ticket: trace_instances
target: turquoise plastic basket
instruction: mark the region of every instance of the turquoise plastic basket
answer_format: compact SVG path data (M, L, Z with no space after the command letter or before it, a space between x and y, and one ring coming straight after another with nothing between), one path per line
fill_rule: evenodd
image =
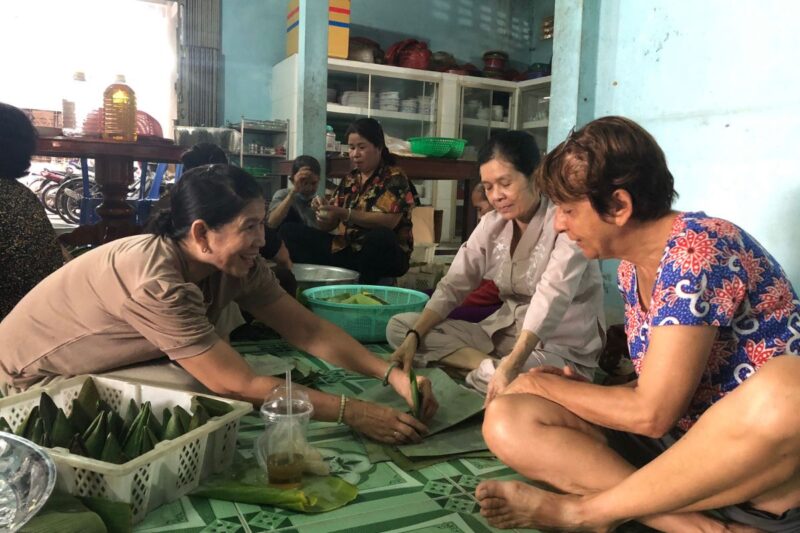
M356 339L362 342L386 342L386 326L391 317L400 313L421 311L429 298L426 294L414 290L396 287L367 285L351 285L322 286L306 289L302 294L311 310L319 316L339 326ZM389 305L361 305L336 303L324 300L345 293L354 294L361 291L367 291L386 301Z
M433 157L448 158L459 158L463 153L467 140L455 138L433 137L413 137L408 139L412 153Z

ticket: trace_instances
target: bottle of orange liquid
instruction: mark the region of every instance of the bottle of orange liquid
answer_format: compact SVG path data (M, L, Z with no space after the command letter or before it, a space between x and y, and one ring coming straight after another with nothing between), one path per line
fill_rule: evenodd
M136 124L136 99L134 91L126 84L124 76L118 75L115 82L106 88L104 92L103 115L103 131L102 138L108 140L133 142L137 139Z

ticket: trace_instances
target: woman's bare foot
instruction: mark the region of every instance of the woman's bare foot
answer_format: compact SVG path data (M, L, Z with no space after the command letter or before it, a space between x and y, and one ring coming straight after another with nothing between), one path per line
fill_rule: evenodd
M559 495L516 481L483 481L476 488L476 496L481 508L481 513L491 525L502 529L523 527L528 528L543 528L574 531L595 531L599 532L610 531L610 527L586 527L581 525L576 512L580 497L569 495Z

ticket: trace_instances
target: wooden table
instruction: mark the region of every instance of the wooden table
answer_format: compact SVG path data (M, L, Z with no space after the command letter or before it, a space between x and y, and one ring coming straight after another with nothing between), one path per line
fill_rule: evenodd
M141 139L137 142L116 142L89 138L39 137L37 144L36 155L58 157L92 158L95 163L95 177L104 201L95 210L102 220L95 225L81 226L70 233L59 236L59 240L68 245L77 246L102 244L118 238L135 234L142 229L133 222L134 209L127 202L128 189L133 182L134 161L178 163L184 149L167 140L155 141Z
M465 182L462 212L462 241L466 241L477 223L477 214L470 201L472 188L479 179L479 167L478 162L440 158L418 157L411 157L395 155L397 159L397 164L411 180L452 180ZM327 177L334 178L341 178L348 174L353 168L349 158L345 156L327 157ZM279 173L286 175L290 174L293 161L287 160L279 163Z

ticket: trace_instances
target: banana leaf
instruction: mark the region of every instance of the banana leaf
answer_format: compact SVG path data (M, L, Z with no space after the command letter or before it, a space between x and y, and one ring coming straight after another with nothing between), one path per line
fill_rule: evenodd
M104 400L100 399L98 402L98 410L101 411L108 413L114 412L114 409Z
M133 512L130 504L119 502L114 502L100 498L88 497L83 497L79 499L86 507L100 517L108 531L112 533L130 533L133 529Z
M130 439L134 432L148 424L148 419L150 416L150 402L146 402L140 406L136 408L137 412L136 418L132 422L125 435L122 440L123 444L124 449L125 445Z
M328 298L324 298L323 300L328 302L335 303L341 303L348 299L352 296L350 293L345 293L347 292L332 296Z
M83 434L97 415L91 417L89 413L84 407L77 398L72 401L72 411L68 419L74 430Z
M270 505L305 513L316 513L329 511L340 508L356 498L358 491L357 487L337 477L304 476L301 488L295 489L281 489L269 486L264 470L259 466L254 457L234 464L229 472L209 477L196 489L192 491L192 495L229 501L259 505Z
M89 510L78 498L59 492L54 492L39 512L21 529L19 533L105 533L109 531L99 515Z
M168 408L164 408L162 414L161 424L166 430L166 427L172 417L172 413Z
M191 420L191 416L185 409L178 405L173 408L173 417L177 416L180 422L180 427L182 428L182 432L185 433L189 426Z
M194 409L194 411L188 426L187 428L187 432L194 430L206 423L209 419L208 413L202 404L197 404Z
M434 368L418 369L416 374L426 376L431 380L433 392L439 404L439 408L434 417L425 422L429 429L429 436L438 433L455 425L483 411L483 404L484 400L482 396L459 385L455 382L440 369ZM382 404L400 410L407 409L406 402L392 389L379 384L366 390L358 395L358 399Z
M134 421L137 417L139 413L139 408L135 401L132 398L129 402L127 411L125 416L123 425L122 432L119 436L121 442L126 440L127 436Z
M1 431L9 433L14 433L10 425L5 418L6 417L0 417L0 431Z
M146 428L142 426L135 426L131 431L126 441L123 445L122 451L127 458L132 459L138 457L141 453Z
M35 424L36 419L39 418L39 407L35 406L28 414L20 426L16 430L15 434L24 438L28 438L32 432Z
M412 401L412 414L415 418L420 419L420 397L416 375L412 367L409 371L410 386Z
M207 413L212 417L222 416L231 412L233 408L229 403L204 396L193 396L192 403L193 407L198 404L203 406Z
M70 443L69 448L70 453L77 454L88 458L89 454L84 441L80 434L76 433L73 437Z
M147 426L148 428L158 440L156 442L160 441L163 437L164 429L162 425L151 412L148 417Z
M107 413L100 411L92 424L82 436L90 457L94 459L99 459L102 453L108 434Z
M163 440L171 440L177 438L181 436L186 432L186 428L182 424L181 417L177 415L173 415L166 424L164 431Z
M364 291L363 295L374 300L381 305L388 305L389 303L376 295L372 293Z
M142 441L142 446L140 450L140 455L144 454L152 450L159 441L158 437L157 437L149 427L145 427L144 429Z
M117 440L118 441L123 437L122 432L123 434L124 421L120 415L116 411L112 410L108 413L108 429L109 433L113 433Z
M126 462L123 456L122 448L113 432L109 431L101 453L99 459L103 461L115 464L121 464Z
M70 444L75 431L62 409L58 409L55 421L54 421L52 430L49 435L52 447L59 447L68 448Z
M151 415L149 402L145 402L142 406L127 435L123 443L123 452L130 460L137 457L142 454L142 450L146 443L144 442L146 429L148 429L148 422Z
M37 418L32 429L30 439L34 444L41 446L43 445L44 429L44 423L42 418Z
M340 303L344 304L365 305L382 305L381 303L374 299L362 293L358 293Z
M98 404L100 401L100 397L99 392L92 378L88 378L84 383L77 398L78 403L83 407L84 411L88 416L90 420L95 419L99 410Z
M39 412L44 424L44 431L48 433L52 432L53 426L58 412L58 408L51 397L46 392L42 392L40 396L39 407Z

